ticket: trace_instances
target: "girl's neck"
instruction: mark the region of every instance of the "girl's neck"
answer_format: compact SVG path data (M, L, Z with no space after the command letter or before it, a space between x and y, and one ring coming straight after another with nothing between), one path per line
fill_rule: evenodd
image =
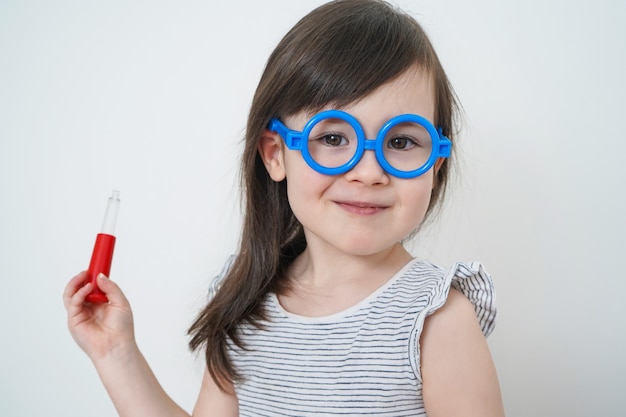
M288 270L289 289L279 296L280 304L289 312L300 315L314 317L324 316L337 313L355 305L381 287L409 262L413 258L399 242L387 250L373 255L363 256L341 254L336 251L312 247L308 247L294 262Z

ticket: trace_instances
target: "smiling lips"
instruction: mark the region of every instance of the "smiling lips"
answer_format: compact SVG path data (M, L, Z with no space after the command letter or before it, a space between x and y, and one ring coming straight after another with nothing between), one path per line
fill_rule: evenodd
M389 206L386 205L367 202L351 201L337 201L336 203L343 209L348 212L352 214L361 215L372 215L377 214L387 209Z

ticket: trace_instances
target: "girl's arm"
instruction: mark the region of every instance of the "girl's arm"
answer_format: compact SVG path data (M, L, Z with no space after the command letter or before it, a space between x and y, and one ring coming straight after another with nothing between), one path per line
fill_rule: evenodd
M190 415L181 408L164 392L135 342L132 313L128 301L117 285L102 275L98 277L98 286L107 296L109 303L99 304L85 303L85 297L94 289L92 284L83 285L87 276L83 271L69 282L64 293L64 302L68 315L68 325L70 332L77 343L92 361L120 416L125 417L136 417L140 416L153 417L165 416L172 417Z
M121 417L136 417L140 416L151 417L167 416L176 417L189 417L189 414L176 404L161 387L145 359L137 347L133 346L126 349L122 349L106 357L94 362L96 368L101 380Z
M466 297L452 288L447 301L444 306L427 319L421 338L421 369L423 384L423 399L429 417L450 416L503 417L504 412L499 385L494 364L486 341L481 330L472 305Z
M238 417L238 402L232 384L224 383L227 392L221 391L215 383L206 368L199 396L193 412L193 417L207 417L211 416L228 417Z

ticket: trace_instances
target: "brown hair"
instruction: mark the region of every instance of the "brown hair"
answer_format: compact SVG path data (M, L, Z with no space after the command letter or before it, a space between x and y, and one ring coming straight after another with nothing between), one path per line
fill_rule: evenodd
M248 119L240 173L243 198L244 218L239 251L215 295L189 329L191 350L204 347L208 369L216 383L223 388L222 382L236 381L239 377L228 356L228 341L246 348L237 331L239 323L246 321L258 326L264 318L262 300L268 292L280 292L286 288L285 272L290 264L307 247L302 227L292 212L287 198L286 181L276 182L270 178L257 151L258 142L270 119L274 117L284 118L302 111L316 111L331 103L339 108L362 98L416 65L432 78L435 97L435 126L442 128L444 134L453 141L457 108L455 96L433 48L422 28L412 17L379 0L336 0L319 7L300 20L284 37L270 56L254 97ZM427 216L442 197L449 173L447 158L438 171Z

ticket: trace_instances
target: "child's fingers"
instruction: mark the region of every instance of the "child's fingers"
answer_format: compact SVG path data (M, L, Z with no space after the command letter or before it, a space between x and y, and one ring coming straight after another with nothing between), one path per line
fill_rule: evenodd
M68 317L74 317L78 315L84 311L85 304L87 296L93 291L94 285L89 282L83 286L78 289L66 303L66 308L68 313Z
M82 271L71 279L66 286L63 295L64 304L67 310L69 306L73 297L83 286L85 282L87 277L87 271Z
M99 274L97 278L97 283L99 288L107 297L110 303L114 305L124 305L129 304L125 296L122 291L116 283L112 281L107 277L103 274Z

